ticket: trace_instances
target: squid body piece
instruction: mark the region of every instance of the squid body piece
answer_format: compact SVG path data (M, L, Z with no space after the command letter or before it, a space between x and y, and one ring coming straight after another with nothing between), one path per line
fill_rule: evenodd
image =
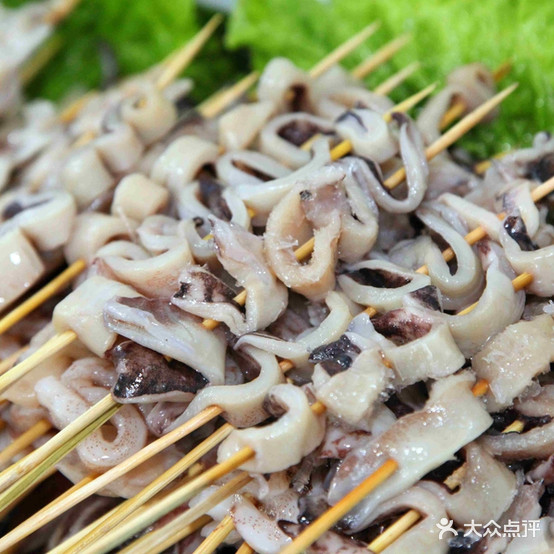
M275 356L254 347L244 347L245 353L253 358L260 365L260 373L256 378L249 382L237 385L230 385L210 386L200 390L182 415L171 425L170 430L177 427L209 406L218 406L224 411L223 417L235 427L250 427L259 423L269 416L264 407L264 401L267 395L274 386L284 382L284 376L278 364Z
M25 236L20 229L14 229L0 236L0 266L2 270L2 279L0 285L0 309L5 308L18 298L37 282L43 274L45 269L42 260L31 243Z
M343 524L351 531L363 529L372 518L372 512L379 504L413 485L427 473L451 458L456 451L482 434L492 424L492 419L485 409L483 403L473 395L471 389L474 379L467 371L435 382L425 407L421 410L400 418L383 434L370 440L364 447L355 450L346 456L331 483L328 496L329 503L333 505L359 484L387 460L392 458L399 464L397 472L369 495L343 520Z
M240 466L245 470L260 473L270 473L284 470L300 462L302 458L314 450L322 442L325 430L324 416L318 416L311 410L305 393L299 388L293 385L283 384L272 388L268 396L269 403L287 411L275 423L259 428L252 428L233 431L230 435L220 446L218 450L218 461L223 461L245 447L251 447L256 453L255 457Z
M71 330L75 332L80 341L99 357L103 357L106 350L113 346L117 337L117 333L109 329L104 322L103 312L105 305L111 298L119 296L132 297L140 296L138 292L129 286L120 283L100 276L93 276L86 280L71 293L58 303L53 313L53 323L57 332Z
M169 191L141 174L136 173L127 176L120 181L115 190L114 196L111 208L112 214L121 217L128 217L141 222L150 216L162 211L166 206L169 200Z
M513 401L525 392L537 375L549 370L550 364L554 359L554 324L552 316L545 314L538 317L531 321L523 321L510 325L492 339L473 357L472 366L479 378L486 379L489 384L486 400L489 411L493 412L500 411L512 405Z

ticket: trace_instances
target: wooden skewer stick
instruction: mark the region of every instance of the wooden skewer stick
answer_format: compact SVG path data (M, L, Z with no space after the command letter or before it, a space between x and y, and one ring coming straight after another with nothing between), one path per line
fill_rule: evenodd
M492 165L494 160L501 159L511 153L508 151L504 151L506 152L501 152L496 154L490 159L479 162L473 167L474 172L479 175L484 174Z
M224 500L229 496L247 484L249 480L242 474L237 477L233 483L222 491L223 487L212 495L205 501L186 512L169 523L162 528L145 535L119 552L130 554L130 553L141 554L148 549L149 554L156 554L165 551L177 542L189 535L188 531L185 535L185 530L194 524L187 523L200 513L208 510ZM213 519L205 515L200 517L197 521L209 522ZM203 527L205 523L196 526L195 530Z
M208 40L222 20L222 16L216 13L199 32L178 51L169 55L166 59L166 65L162 64L162 71L156 82L156 88L161 91L170 84L189 65L201 48ZM96 134L92 129L82 134L74 143L72 147L77 148L85 145L95 138Z
M368 60L357 66L352 72L353 76L360 79L365 77L368 75L378 67L390 59L397 52L411 41L411 35L407 34L399 37L391 41L380 49Z
M166 448L205 424L222 412L218 407L210 407L191 419L181 426L149 444L138 452L127 459L61 499L57 499L39 513L32 515L18 527L0 539L0 552L5 545L15 544L27 536L80 502L105 487ZM107 395L104 399L97 404L112 405L116 410L120 407L111 399L111 395ZM69 427L69 425L48 442L45 446L53 441ZM76 420L70 425L76 428L83 426ZM206 453L200 447L195 453ZM39 467L46 465L48 458L42 463ZM37 455L40 449L28 456ZM193 455L189 459L193 459L192 464L195 460ZM0 495L0 507L2 500L2 495ZM19 480L14 486L18 486ZM85 427L82 433L88 428ZM210 436L206 441L211 440Z
M259 72L253 71L244 77L231 87L215 93L214 95L198 105L198 110L201 115L208 119L212 119L218 115L231 104L243 95L255 84L259 77Z
M61 0L56 4L52 10L51 10L45 15L44 22L51 25L56 25L68 16L74 10L81 0Z
M467 107L465 103L461 98L453 103L451 107L446 111L440 123L440 128L443 129L449 126L454 121L463 115ZM500 65L492 74L495 81L498 82L510 72L511 68L511 62L507 61Z
M72 436L59 448L33 469L7 489L0 494L0 510L10 504L36 482L41 479L45 472L49 471L51 467L58 463L62 458L78 444L109 419L120 408L116 406L113 409L99 417L88 426L78 433ZM27 456L32 456L33 452Z
M396 541L403 534L411 528L421 517L420 513L416 509L411 509L392 524L368 545L368 549L377 554L381 552ZM461 480L465 471L465 464L457 469L448 477L444 481L444 483L451 491L461 484ZM503 430L503 433L520 432L524 429L524 423L517 420Z
M377 21L367 26L358 33L339 46L313 67L310 71L310 75L312 78L316 78L322 75L334 65L338 63L359 46L380 28L380 22Z
M409 97L386 112L383 116L387 122L391 120L392 112L407 111L413 107L432 92L436 88L436 84L433 84L417 93ZM313 145L314 142L322 136L320 133L316 133L300 146L301 150L309 151ZM347 154L350 147L346 140L342 143L346 148L343 155ZM418 66L417 62L411 65Z
M536 203L543 199L554 191L554 177L553 177L538 186L532 191L531 196L534 202ZM470 246L483 239L487 236L487 232L484 227L479 226L465 235L464 239ZM444 259L448 262L454 258L454 251L450 248L446 248L442 254ZM419 273L428 274L428 269L425 265L415 270ZM502 220L506 217L506 213L503 212L498 214L498 218Z
M395 460L389 459L383 463L380 467L359 485L302 531L294 540L294 541L282 550L282 554L298 554L306 549L343 517L362 500L388 478L395 473L399 466Z
M82 529L77 533L68 538L51 550L48 554L66 554L71 551L75 545L93 529L98 525L113 515L119 507L119 505L113 508L103 515ZM143 506L137 509L136 514L143 513L151 504L160 500L169 494L170 490L164 490ZM202 472L204 468L201 464L196 464L189 469L186 477L181 481L184 483L195 477Z
M86 262L83 260L78 260L71 265L53 279L46 285L18 306L11 311L0 320L0 334L4 333L14 325L25 317L62 289L86 268Z
M163 473L132 498L128 499L119 506L117 508L111 516L95 527L75 545L75 549L80 551L81 549L90 545L101 537L105 535L125 519L188 469L203 456L216 446L230 434L233 428L229 423L222 426L170 468Z
M110 533L104 536L90 547L79 552L83 554L100 554L109 551L174 509L181 505L206 487L232 471L254 456L254 451L246 447L224 462L212 467L191 481L169 493L165 498L138 515L127 519ZM142 537L120 552L131 553L138 553L151 552L155 545L169 537L173 538L178 529L194 520L214 506L244 486L251 478L247 472L241 472L236 477L229 481L206 499L196 505L174 519L167 525Z
M19 77L23 85L28 85L44 66L61 50L63 43L61 37L57 35L54 35L37 49L29 59L23 64L19 70Z
M12 384L39 364L61 350L66 346L75 340L76 336L73 331L67 331L54 336L27 358L0 376L0 392L4 391Z
M71 438L96 421L111 409L118 406L111 398L111 394L107 396L62 430L57 433L53 438L39 448L0 473L0 491L4 490L23 476L34 470L50 456L63 447Z
M234 523L233 518L229 515L227 515L194 551L193 554L212 554L224 541L233 530L234 528ZM174 540L172 536L170 540Z
M470 130L517 88L518 84L514 83L485 102L467 115L445 133L436 141L427 148L425 152L427 160L431 160L440 153L445 150ZM385 181L385 186L390 189L394 188L404 181L406 174L405 169L401 168Z
M417 510L410 510L392 524L382 533L377 537L368 545L368 549L377 554L381 552L391 544L405 532L413 526L421 517Z
M3 449L0 453L0 466L8 462L17 455L24 451L27 448L36 440L41 437L52 428L52 424L48 421L43 419L39 421L18 437L10 444Z
M223 20L222 14L215 14L194 38L179 51L173 55L156 82L156 87L161 90L165 88L174 81L177 76L188 66Z
M391 76L373 89L374 93L386 96L413 74L420 69L422 63L415 61Z

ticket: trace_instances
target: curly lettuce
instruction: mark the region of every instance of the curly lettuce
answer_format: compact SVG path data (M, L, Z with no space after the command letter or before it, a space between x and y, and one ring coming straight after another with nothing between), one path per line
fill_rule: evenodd
M494 69L509 58L513 64L512 72L500 86L512 81L520 81L520 87L503 105L501 117L492 125L481 126L464 139L464 146L481 156L529 143L533 134L540 130L551 129L554 112L554 59L551 54L554 43L551 32L551 23L554 19L554 3L543 0L488 0L484 2L472 2L465 0L427 0L423 2L408 0L366 0L362 2L341 0L239 0L231 18L227 35L227 44L230 48L247 47L251 50L254 67L261 68L273 56L286 56L305 69L314 64L334 47L372 21L380 20L383 26L366 44L343 61L345 66L352 67L394 37L405 32L412 33L413 41L390 62L366 79L369 85L374 85L412 61L419 60L424 66L392 95L398 100L434 81L444 82L444 76L459 64L480 61Z

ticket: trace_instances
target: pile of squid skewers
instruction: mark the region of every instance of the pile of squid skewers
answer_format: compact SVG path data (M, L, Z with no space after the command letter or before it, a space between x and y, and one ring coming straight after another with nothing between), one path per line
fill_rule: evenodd
M418 509L420 520L384 552L447 552L450 546L434 524L447 517L460 529L471 520L540 519L540 531L533 544L547 553L552 546L550 495L554 424L549 365L553 358L553 227L547 222L548 202L535 203L534 191L550 179L554 140L546 133L537 134L533 146L495 161L482 179L445 151L428 161L428 148L440 141L441 123L453 102L461 100L468 112L494 98L494 75L479 63L457 69L448 78L446 88L429 101L415 121L398 111L386 96L374 94L337 66L314 79L285 59L274 59L264 68L253 101L237 104L220 117L208 120L197 113L178 114L179 94L172 96L151 86L138 87L139 94L119 97L95 120L93 108L77 120L71 140L93 129L94 138L57 158L42 154L40 166L25 163L1 199L3 259L13 265L1 287L6 306L13 302L52 266L84 260L87 266L68 295L4 335L6 354L33 335L24 360L57 335L70 332L69 344L5 387L3 416L9 428L21 432L45 418L62 430L110 393L119 406L108 431L92 433L56 465L73 484L111 470L215 406L231 428L214 419L103 488L76 523L72 512L52 526L46 549L55 548L115 505L113 498L132 498L218 430L221 444L198 458L201 471L213 469L247 447L253 452L232 471L147 528L147 536L228 488L228 497L198 515L209 515L178 546L180 552L190 552L223 521L229 528L223 540L238 547L244 540L256 553L295 548L293 541L391 457L399 469L315 542L314 552L365 551L383 522L409 508ZM473 551L522 552L517 539L456 537ZM454 494L435 481L457 465L463 468ZM383 186L404 167L407 181L391 193ZM484 228L487 236L472 246L462 238L471 228ZM511 280L523 272L533 277L526 292L515 290ZM126 523L112 527L125 541L136 533ZM522 423L522 433L499 434L516 419ZM334 147L347 141L350 154L337 160ZM480 379L489 385L482 399L471 390ZM440 249L451 247L455 262L447 263ZM311 247L301 257L296 249L311 240ZM459 312L476 301L478 305L466 315Z

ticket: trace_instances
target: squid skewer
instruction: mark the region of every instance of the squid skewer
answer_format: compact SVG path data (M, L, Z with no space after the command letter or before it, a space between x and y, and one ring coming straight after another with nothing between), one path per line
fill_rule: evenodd
M293 367L290 361L286 361L281 362L280 366L283 371L285 371ZM297 250L297 257L300 258L307 255L305 250L301 248L299 253ZM497 104L493 101L491 106L489 102L489 109L491 109ZM465 129L467 125L467 123L464 119L464 123L461 127ZM482 118L485 114L482 109L480 112ZM475 123L474 118L470 119ZM446 144L443 140L441 144Z
M81 500L84 493L93 494L88 490L98 490L122 474L139 464L136 460L144 461L145 458L135 456L105 473L95 484L76 494ZM195 423L199 418L199 416L208 416L207 420L201 422L200 425L209 420L215 417L221 413L221 409L214 407L208 410L204 410L202 414L192 419L184 426L188 429L187 434L197 427ZM159 439L147 447L152 455L160 450L158 448L154 449L158 444L164 444L163 448L169 444L171 444L183 436L182 432L178 434L173 432L163 437L164 441ZM419 100L423 97L420 92L413 97L406 100L395 108L399 111L408 109L414 104L414 100ZM20 469L11 472L12 477L5 473L0 475L0 486L6 487L13 482L13 476L17 473L22 471L21 467ZM284 361L279 364L283 371L287 371L293 367L291 363L287 361ZM12 496L9 490L0 495L0 505ZM107 405L111 406L114 402L109 395L105 400ZM427 87L427 95L432 89L432 87ZM298 253L299 259L303 255L301 251ZM166 442L171 438L172 442ZM386 113L384 117L389 117Z
M66 285L86 268L86 263L82 260L77 260L72 264L60 275L0 320L0 335L34 310ZM216 15L206 25L182 50L170 56L157 82L158 87L163 88L169 84L171 75L174 78L183 70L183 64L188 64L215 29L220 22L220 16ZM258 77L258 73L252 72L228 90L216 94L213 98L206 101L199 106L199 111L204 118L213 118L239 97L255 83ZM345 43L339 46L316 65L311 72L312 78L322 74L348 54L377 30L379 26L377 22L368 26ZM90 141L94 136L90 133L86 133L77 140L80 146Z

